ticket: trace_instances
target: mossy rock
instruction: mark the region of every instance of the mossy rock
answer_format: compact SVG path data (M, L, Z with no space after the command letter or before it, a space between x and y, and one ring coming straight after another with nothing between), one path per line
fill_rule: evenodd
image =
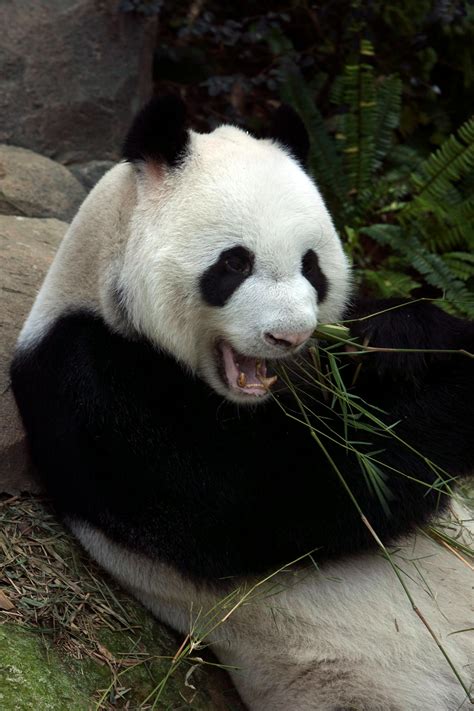
M108 709L147 710L242 711L242 707L228 676L221 670L195 657L173 664L173 657L183 641L125 593L90 560L37 498L15 498L0 502L0 552L0 610L0 708L4 711L96 711Z
M81 711L88 709L92 696L95 691L94 686L104 684L105 678L99 680L99 675L72 673L72 668L62 661L56 651L52 649L50 644L39 635L23 629L18 625L6 624L0 627L0 704L3 709L14 710L50 711L54 709L69 709L69 711Z
M113 671L113 666L87 658L81 660L65 655L55 644L52 638L14 624L5 624L0 627L0 707L5 711L86 711L92 709L120 708L137 709L153 708L174 710L189 709L212 711L218 708L238 708L224 698L226 692L221 688L211 691L207 688L212 681L209 677L199 674L188 682L195 686L195 690L185 686L183 670L171 676L166 682L160 695L160 686L169 671L169 662L165 660L155 660ZM156 635L150 634L152 625L147 625L148 629L142 633L140 646L145 650L146 658L154 656L150 652L170 652L173 639L163 637L157 643ZM117 650L127 648L126 639L121 640L119 634L112 634L110 639Z

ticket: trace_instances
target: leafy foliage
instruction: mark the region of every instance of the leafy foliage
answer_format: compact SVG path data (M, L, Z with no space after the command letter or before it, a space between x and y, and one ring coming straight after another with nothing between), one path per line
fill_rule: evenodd
M378 72L386 77L398 73L403 87L404 100L400 118L400 131L405 139L415 138L418 147L424 148L439 144L457 126L465 121L474 100L474 6L470 0L401 0L397 2L349 0L334 0L322 3L244 0L237 4L228 0L176 0L171 4L159 0L120 0L122 10L149 13L154 6L160 6L160 26L156 52L155 77L160 89L169 81L192 101L205 124L224 115L239 123L243 116L251 114L257 124L263 120L282 82L280 64L290 58L311 84L321 81L317 107L325 118L331 115L331 87L346 65L354 62L360 38L370 39L373 44Z
M335 81L331 98L338 107L332 132L316 108L311 91L294 65L288 69L282 94L301 114L311 135L310 169L324 194L355 263L356 274L363 289L383 296L427 293L444 299L449 310L474 317L474 257L470 252L474 245L474 118L468 120L436 150L422 161L417 151L396 141L401 112L401 80L395 75L376 79L373 65L374 53L371 43L365 40L360 43L358 55Z
M413 269L431 286L438 290L446 301L449 309L468 315L474 315L474 293L468 289L464 282L472 276L468 267L463 270L459 270L459 263L474 267L470 262L471 254L467 253L457 253L456 260L450 259L428 250L414 234L404 234L401 227L393 225L380 224L365 228L363 232L378 242L389 247L403 257L403 261ZM394 279L394 291L389 290L385 295L392 295L397 292L397 283ZM418 286L418 282L414 282L414 286Z
M366 60L374 54L371 44L367 41L362 40L359 55L356 62L346 65L344 73L335 84L333 91L333 100L340 105L345 105L350 109L338 114L338 130L336 138L340 145L339 149L343 156L344 170L349 179L349 189L354 194L359 194L365 189L369 187L376 160L375 128L377 118L376 105L376 90L373 73L373 68ZM378 150L382 151L380 144Z
M282 88L282 97L297 110L304 120L310 137L311 147L309 158L309 168L329 202L332 212L337 213L343 208L349 189L347 177L343 169L342 159L333 140L327 132L324 120L313 100L312 96L296 66L288 63L286 71L286 80Z

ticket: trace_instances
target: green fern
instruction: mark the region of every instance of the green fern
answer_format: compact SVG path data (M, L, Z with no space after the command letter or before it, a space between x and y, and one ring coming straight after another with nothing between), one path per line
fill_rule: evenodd
M370 42L362 41L358 56L333 83L331 98L338 108L335 120L335 137L331 135L302 77L294 67L286 76L284 98L295 106L305 122L311 137L310 168L326 199L338 226L346 236L346 249L356 263L356 273L368 287L385 296L396 294L407 295L424 283L439 290L444 296L447 308L474 318L474 260L468 252L474 248L474 117L468 121L427 158L422 160L418 151L409 146L395 143L395 131L399 124L401 105L401 82L395 75L376 80L372 64L373 50Z
M441 291L447 303L453 310L458 311L474 319L474 295L466 286L450 266L448 261L443 260L441 256L427 251L426 247L412 234L405 234L400 226L379 224L362 229L364 233L368 235L378 243L389 246L404 257L406 265L415 270L422 276L427 283Z
M376 94L376 108L374 141L375 145L375 169L380 168L384 159L391 150L393 146L394 132L398 127L400 121L401 105L402 81L396 76L389 76L379 83Z
M466 282L470 279L474 278L474 254L465 252L449 252L442 255L442 258L456 277L462 281Z
M474 220L474 196L461 201L456 207L452 209L451 213L456 220L463 221L468 221L472 223Z
M429 250L441 254L447 251L465 248L474 245L474 224L466 222L458 222L454 220L454 225L450 219L451 215L444 216L442 220L429 219L429 215L426 213L417 216L415 221L417 232L422 240Z
M470 118L459 130L457 134L449 136L439 149L426 159L411 176L413 198L405 207L399 219L402 224L414 223L422 240L432 252L441 253L455 249L474 247L474 200L472 178L474 171L474 118Z
M372 45L366 41L362 41L358 59L354 64L347 65L343 75L335 85L331 98L340 105L345 105L348 109L338 115L336 139L339 143L339 150L343 157L345 171L349 179L349 192L356 195L369 186L376 164L376 149L375 144L376 122L376 91L373 67L367 62L367 58L373 55Z
M296 109L304 121L311 140L309 167L312 174L335 213L342 210L347 201L348 183L346 175L343 169L341 157L337 153L336 147L327 130L323 119L314 102L313 96L304 81L298 69L293 65L287 65L285 73L285 79L282 89L282 97Z
M407 230L416 233L421 242L429 251L441 254L447 251L458 249L462 249L466 243L465 236L461 222L457 221L442 208L437 209L424 206L409 212L409 220L405 211L402 209L399 219L399 223Z
M355 274L356 280L361 281L382 298L387 298L395 296L409 297L414 288L420 287L420 283L415 280L408 274L390 269L380 268L376 270L370 269L358 269Z
M328 131L323 118L315 105L313 95L297 68L291 62L285 65L282 98L294 106L303 119L311 139L309 167L341 228L349 221L356 219L358 214L364 214L369 203L374 177L383 159L393 146L393 132L399 121L400 107L401 83L397 77L390 76L376 82L373 67L367 61L373 54L373 48L370 42L363 40L360 45L359 55L355 63L346 67L344 74L335 81L331 95L333 101L339 106L344 107L337 115L335 140Z
M474 196L462 200L460 203L449 211L448 216L453 225L452 228L453 232L458 236L460 241L462 240L469 249L474 249Z
M393 167L401 169L408 172L411 176L412 171L415 171L422 162L419 152L412 147L404 144L395 144L390 151L390 162ZM400 118L398 117L398 122Z
M424 278L427 283L441 290L445 299L454 310L461 312L474 319L474 294L468 290L462 281L458 279L447 263L439 255L428 252L420 248L420 243L414 243L410 245L408 252L413 255L413 266Z
M412 179L415 196L409 209L417 209L419 204L430 204L436 206L442 205L446 206L459 205L462 199L459 192L453 184L474 171L474 116L462 125L457 136L453 135L449 136L439 149L420 165L419 169L412 175Z

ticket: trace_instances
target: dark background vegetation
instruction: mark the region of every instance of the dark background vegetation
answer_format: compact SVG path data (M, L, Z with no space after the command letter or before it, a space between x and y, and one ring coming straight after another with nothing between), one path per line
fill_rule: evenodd
M283 100L295 106L304 119L313 140L309 166L324 195L354 263L359 287L369 294L440 298L448 310L474 316L474 227L474 125L471 119L474 102L474 6L472 0L398 0L325 0L316 4L303 0L280 2L213 0L122 0L120 7L123 13L159 14L159 28L154 63L155 92L174 91L186 98L195 129L206 131L226 120L257 132L264 127L273 108Z

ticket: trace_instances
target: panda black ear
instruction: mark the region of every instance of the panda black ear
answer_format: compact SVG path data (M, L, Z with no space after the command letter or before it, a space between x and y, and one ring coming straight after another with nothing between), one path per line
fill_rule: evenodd
M169 95L152 99L139 113L134 120L125 140L122 152L123 158L131 162L150 160L164 162L171 167L177 165L186 151L189 141L189 133L187 127L187 119L185 106L181 99L173 95Z
M308 156L310 144L309 136L302 120L295 110L287 104L283 104L275 111L267 137L277 141L288 149L295 158L304 166Z

